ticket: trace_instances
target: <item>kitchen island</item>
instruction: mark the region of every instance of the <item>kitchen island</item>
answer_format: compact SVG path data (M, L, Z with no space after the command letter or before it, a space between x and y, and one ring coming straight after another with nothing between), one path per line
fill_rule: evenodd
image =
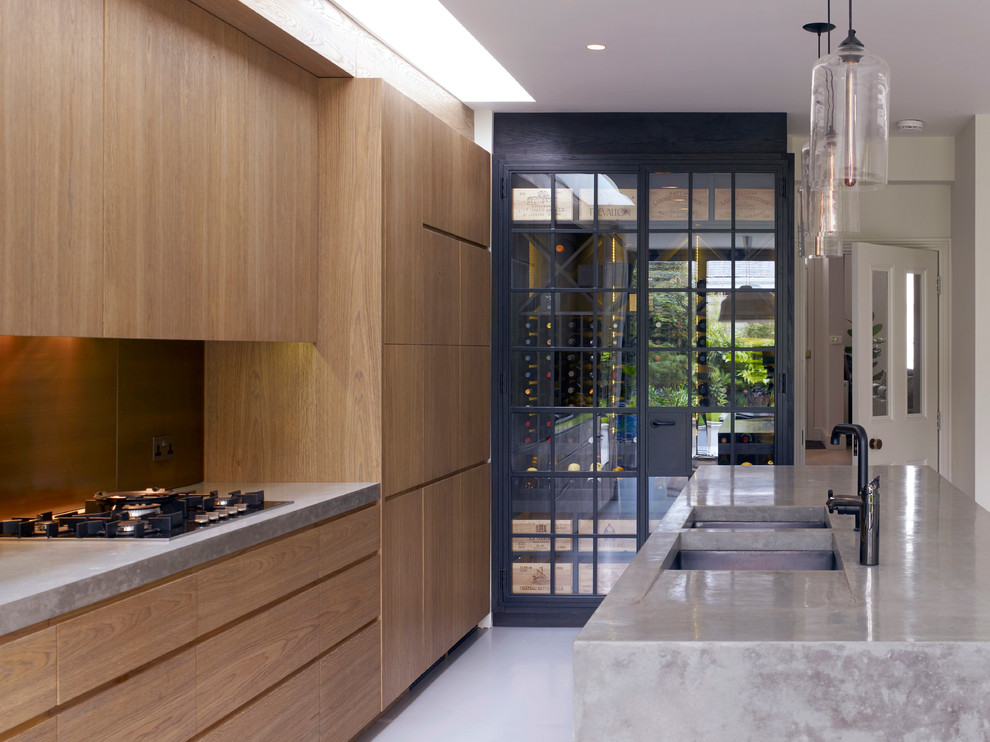
M265 490L265 501L293 501L240 519L214 525L171 539L1 539L0 547L0 738L19 742L112 740L170 742L263 739L349 740L381 711L380 493L378 484L205 482L194 486L198 491Z
M577 638L574 647L575 739L580 742L638 740L962 740L990 738L990 711L985 703L990 684L990 514L928 467L871 467L870 476L880 475L880 561L876 567L859 565L859 538L850 515L824 514L827 489L849 495L857 489L852 467L712 467L701 467ZM838 555L833 569L791 570L717 570L680 568L677 552L702 545L715 550L742 546L748 541L771 546L802 544L831 549ZM769 506L801 506L822 511L822 528L775 530L692 527L700 514L754 511Z

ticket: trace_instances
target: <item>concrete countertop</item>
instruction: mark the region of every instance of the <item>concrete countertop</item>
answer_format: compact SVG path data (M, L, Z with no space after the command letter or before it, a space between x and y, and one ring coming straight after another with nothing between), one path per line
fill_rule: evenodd
M291 504L168 540L86 539L0 539L0 636L172 575L198 565L377 501L381 495L379 485L372 483L298 483L202 482L175 490L222 491L264 489L266 501L293 501Z
M694 506L786 505L823 506L829 487L839 495L856 491L853 467L712 467L700 469L574 642L575 728L577 740L636 740L662 729L664 739L990 739L990 713L983 700L990 691L990 676L985 669L990 658L990 514L928 467L871 467L871 476L881 476L880 561L874 568L859 565L859 539L851 516L830 515L831 533L844 565L839 571L699 571L662 569L669 552L676 546Z

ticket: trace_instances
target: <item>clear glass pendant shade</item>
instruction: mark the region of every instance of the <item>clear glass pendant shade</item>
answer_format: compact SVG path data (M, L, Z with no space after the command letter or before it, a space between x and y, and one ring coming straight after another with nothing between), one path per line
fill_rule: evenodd
M832 186L822 191L812 187L809 181L812 166L810 142L802 148L802 180L799 190L799 255L811 258L836 257L842 255L842 239L844 234L860 232L858 191L854 188Z
M868 52L851 29L849 35L833 54L821 58L814 67L811 108L811 153L810 184L812 188L824 192L837 188L864 190L874 190L887 184L889 67L884 60Z

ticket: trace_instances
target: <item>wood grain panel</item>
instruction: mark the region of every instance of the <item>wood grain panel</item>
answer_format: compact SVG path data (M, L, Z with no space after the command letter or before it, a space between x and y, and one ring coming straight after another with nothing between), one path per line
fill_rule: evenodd
M428 197L423 181L424 160L429 146L429 114L389 85L383 87L384 112L383 127L384 248L389 260L418 254L425 233L422 229L423 200Z
M352 32L353 23L331 3L320 0L191 0L198 5L277 53L318 77L351 77L356 69L356 38Z
M28 720L54 706L56 701L56 645L54 628L49 628L0 645L0 698L4 699L0 707L0 733Z
M319 547L320 539L316 530L309 530L249 551L205 568L196 573L197 595L197 634L202 635L308 584L318 578Z
M424 585L425 643L428 663L434 662L445 654L455 643L480 622L490 610L490 472L487 464L442 480L424 488Z
M263 692L317 656L320 651L320 617L324 586L318 585L242 622L196 646L196 723L199 731L218 721L247 700Z
M323 577L379 550L380 546L380 520L381 514L380 503L351 514L346 515L322 526L318 530L320 555L319 560L319 576Z
M56 742L57 736L56 734L57 730L56 721L53 717L43 722L27 729L9 738L6 742Z
M195 732L195 716L191 711L197 704L195 677L195 652L190 649L167 660L155 663L123 684L115 686L61 712L56 718L58 742L141 742L186 742Z
M423 490L417 490L383 502L382 567L382 705L387 708L426 669L424 643L423 591L424 580L423 541Z
M317 346L322 362L318 403L327 411L323 426L334 432L332 448L342 460L342 466L356 481L379 481L381 477L382 355L383 233L382 170L383 84L376 80L329 80L320 82L320 157L319 328ZM339 425L346 420L345 431Z
M58 0L5 0L0 18L0 109L4 113L0 131L0 285L0 334L102 336L103 332L103 24L103 0L81 0L69 4Z
M428 155L424 161L426 168L426 191L428 195L424 200L423 223L472 243L487 247L490 243L490 189L491 167L489 153L439 120L431 117L429 124L430 137Z
M320 618L321 634L321 651L327 650L363 626L378 618L381 612L381 584L380 579L381 561L378 555L345 571L323 583L322 610Z
M458 290L459 290L458 305L459 328L458 343L462 345L476 345L491 346L491 252L462 244L460 254Z
M491 552L490 548L491 528L491 468L489 463L464 472L457 478L458 506L459 523L453 535L457 557L454 569L454 581L459 587L454 633L457 640L477 625L491 611Z
M381 114L381 81L320 81L320 247L319 336L317 345L259 344L242 345L209 343L206 350L206 478L257 479L271 481L380 481L381 477Z
M107 272L106 331L113 336L237 340L316 340L316 204L317 99L315 78L191 3L156 0L107 0L106 268Z
M376 623L354 636L320 661L320 739L326 742L334 742L351 739L374 719L381 710L381 624Z
M361 78L381 78L398 92L467 137L474 137L474 111L457 99L372 36L358 27L357 40L357 68L355 76Z
M474 137L474 111L400 57L331 4L322 0L193 0L199 5L261 43L318 77L349 77L383 79L465 136Z
M491 450L491 400L490 396L491 380L490 347L464 346L459 348L458 369L458 378L462 380L457 389L459 397L458 410L458 424L460 435L458 439L457 454L458 468L463 468L489 460Z
M171 488L203 481L204 347L202 342L186 341L124 340L119 342L118 373L117 490L141 489L151 486ZM151 461L152 437L170 435L174 443L174 458L156 462Z
M196 583L194 574L147 590L143 590L127 597L70 619L57 625L58 681L58 700L60 704L167 653L192 639L195 631Z
M275 740L298 741L302 742L319 739L321 724L321 699L320 664L314 664L280 685L199 738L199 742L271 742Z
M385 345L383 389L384 407L382 430L383 449L382 497L408 489L426 481L426 462L423 456L425 421L425 411L423 390L426 384L426 348L419 346Z
M457 530L461 528L458 485L461 478L454 476L423 488L424 612L425 637L424 641L427 666L440 658L459 637L453 633L457 625L458 603L462 598L460 586L455 579L455 574L460 574L465 566L457 564L461 557L457 550Z
M465 350L457 346L425 346L426 368L425 383L421 392L424 408L424 428L421 436L412 443L418 456L424 461L426 468L424 481L432 480L446 475L459 468L458 452L461 447L462 426L465 422L461 405L461 388L472 383L470 377L460 376L459 359Z
M116 490L116 373L117 341L73 338L37 338L0 336L0 448L3 452L3 464L0 468L0 517L33 515L42 510L74 506L97 490Z
M385 266L385 298L386 342L400 344L453 344L458 342L460 330L459 301L460 243L448 237L421 229L418 237L400 242L394 240L387 246Z

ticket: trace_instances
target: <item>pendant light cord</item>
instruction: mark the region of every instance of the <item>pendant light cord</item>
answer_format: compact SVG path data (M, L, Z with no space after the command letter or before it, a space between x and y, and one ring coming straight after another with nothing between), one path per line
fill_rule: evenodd
M850 33L852 33L853 27L852 13L853 5L853 0L849 0L849 27Z

